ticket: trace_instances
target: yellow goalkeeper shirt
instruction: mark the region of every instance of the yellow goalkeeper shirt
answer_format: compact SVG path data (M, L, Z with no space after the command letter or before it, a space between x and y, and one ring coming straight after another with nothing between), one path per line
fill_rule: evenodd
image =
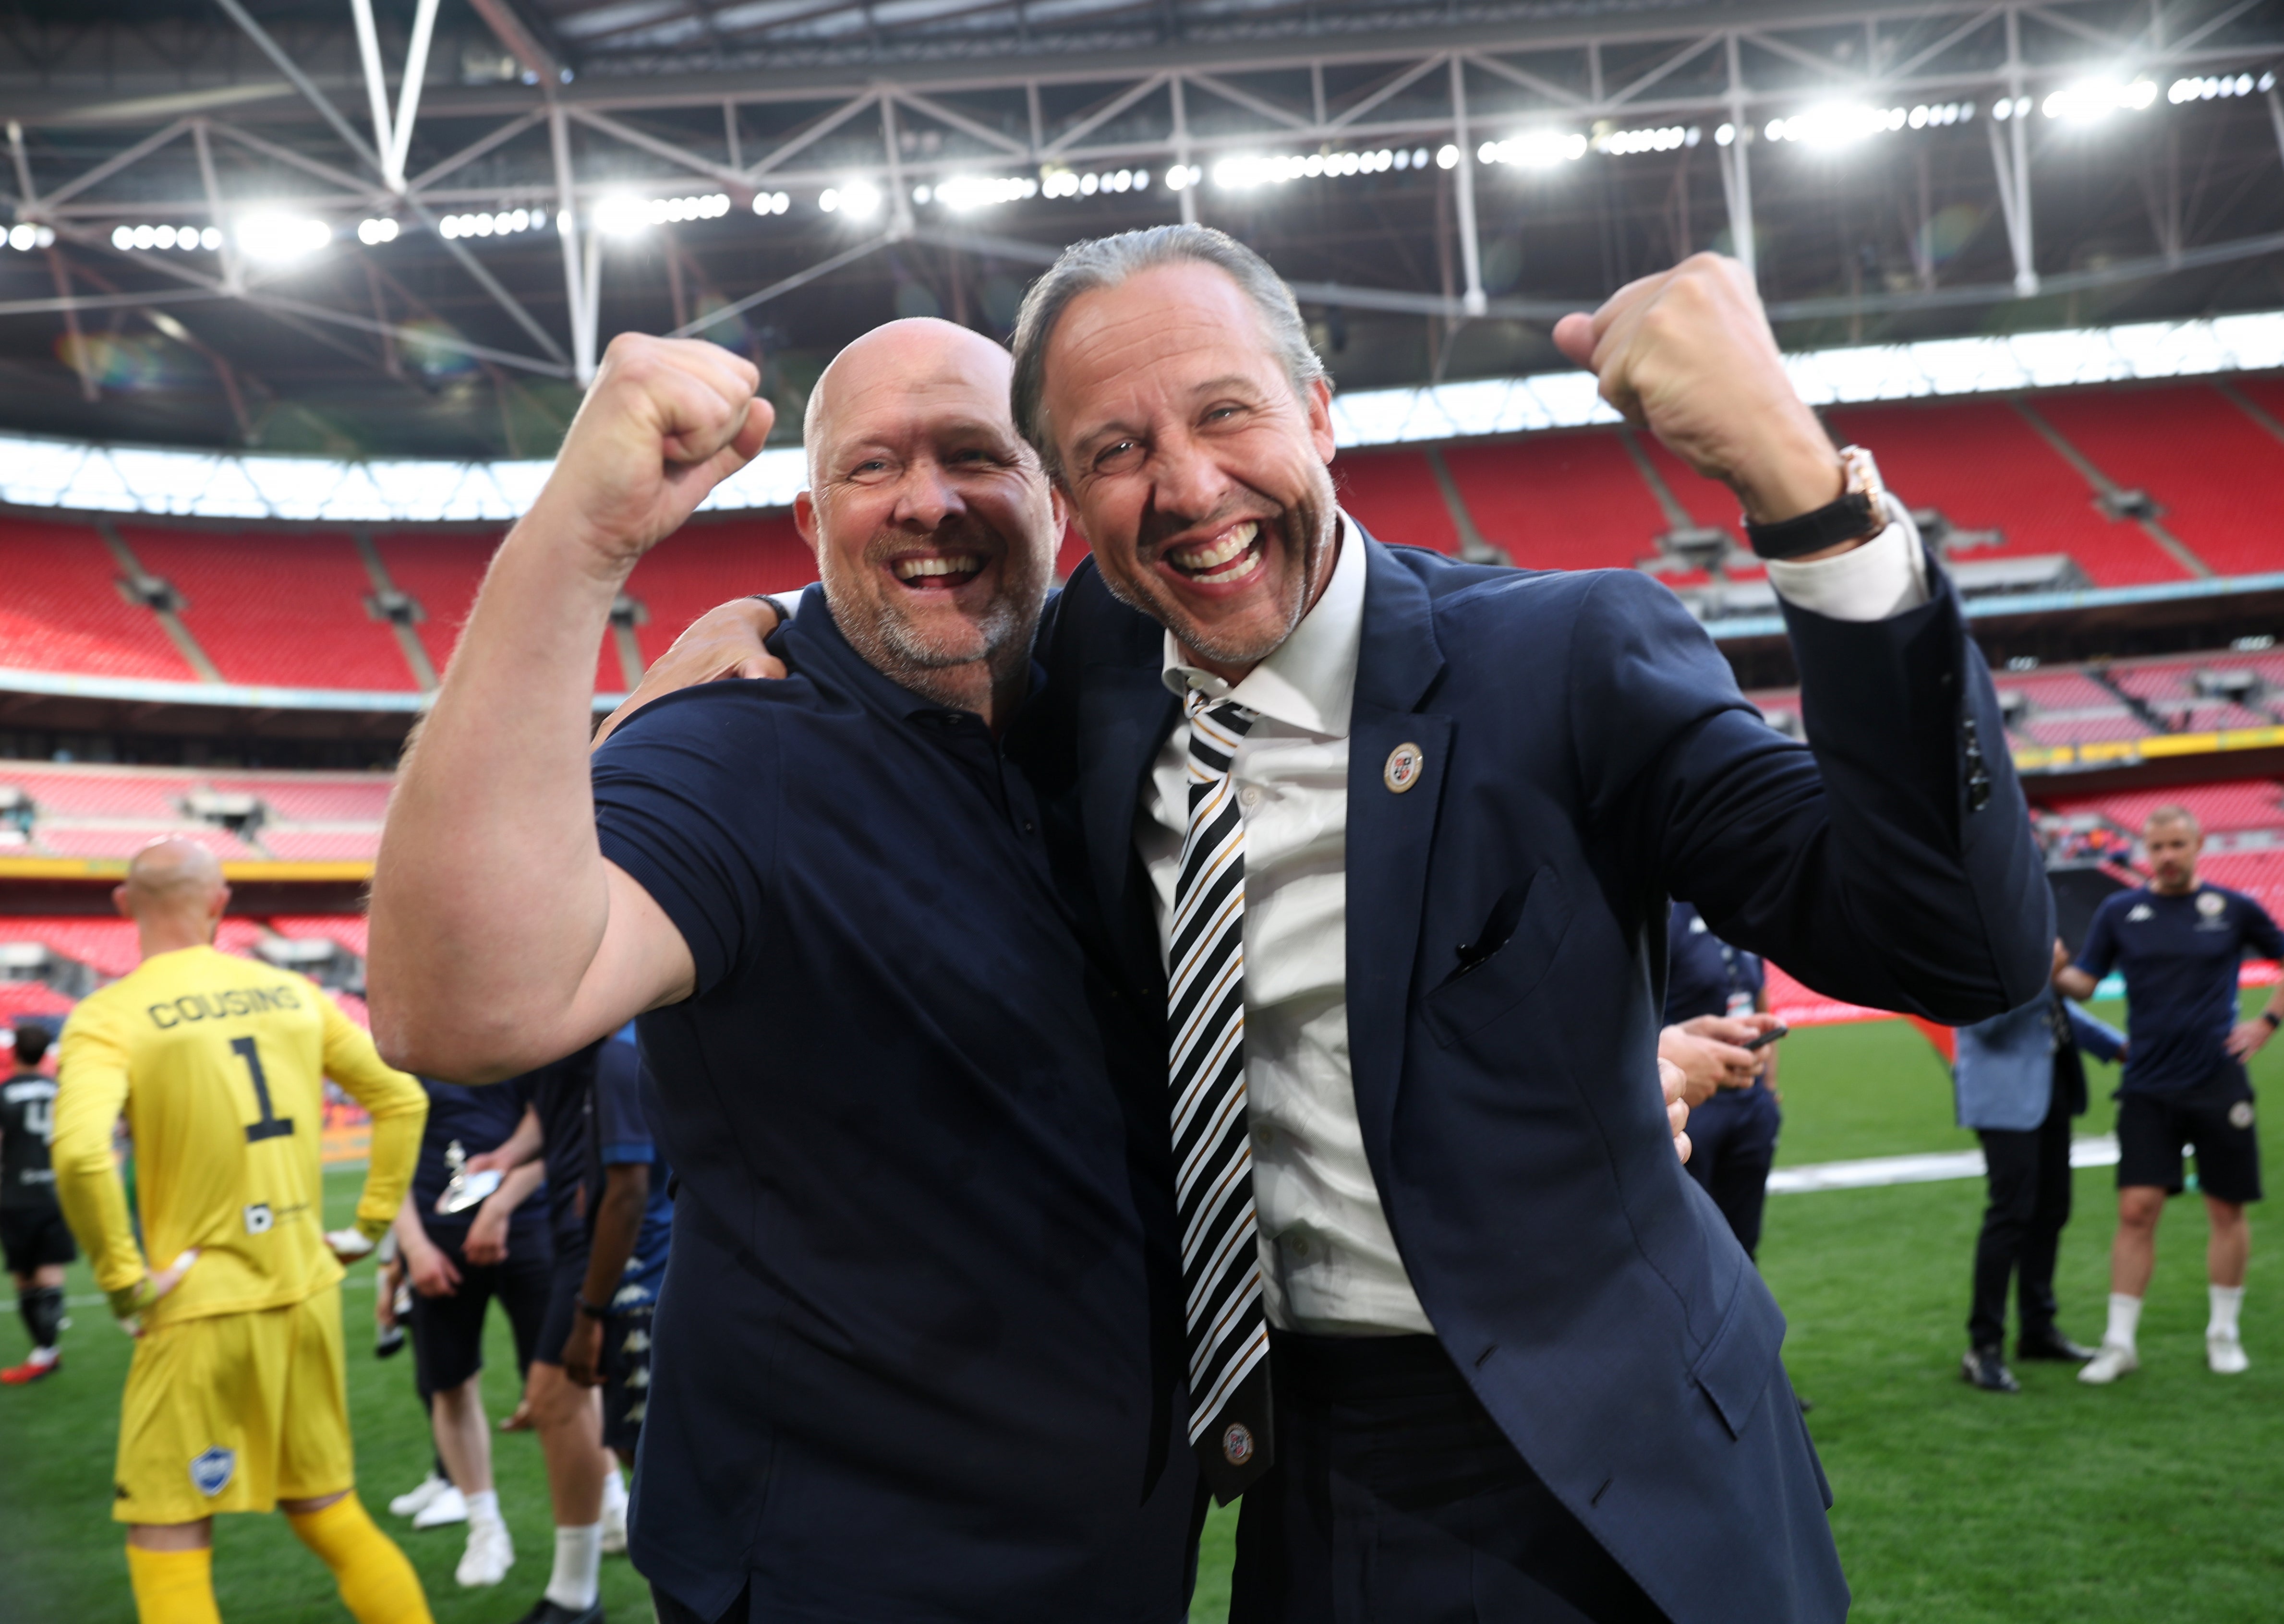
M126 1288L194 1246L201 1255L180 1284L143 1316L149 1325L292 1305L336 1283L344 1273L323 1238L323 1080L329 1075L372 1113L371 1149L356 1227L376 1239L396 1214L414 1172L427 1103L418 1079L386 1066L370 1040L316 985L301 976L202 946L158 955L78 1004L62 1032L51 1152L59 1198L106 1292ZM123 1109L135 1149L142 1231L151 1262L137 1248L112 1151L113 1127Z

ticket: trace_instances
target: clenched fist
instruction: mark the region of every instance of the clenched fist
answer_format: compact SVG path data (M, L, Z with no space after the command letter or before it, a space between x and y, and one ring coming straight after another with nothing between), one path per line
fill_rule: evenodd
M681 525L714 487L746 465L761 449L775 418L772 406L756 396L760 373L750 362L706 340L667 340L628 332L614 339L561 447L555 467L532 511L550 530L579 537L607 564L622 569Z
M1630 283L1592 313L1565 316L1553 330L1554 341L1568 358L1598 374L1600 394L1638 427L1646 427L1696 471L1732 486L1752 522L1771 524L1820 508L1841 496L1846 480L1836 449L1791 384L1750 277L1737 262L1701 253L1670 270Z

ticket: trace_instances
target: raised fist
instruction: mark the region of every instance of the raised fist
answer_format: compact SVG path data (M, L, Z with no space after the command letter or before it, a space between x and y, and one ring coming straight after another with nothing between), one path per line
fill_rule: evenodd
M752 363L706 340L661 339L629 332L613 340L533 511L545 511L549 525L581 537L610 564L624 568L680 525L717 484L746 465L762 449L775 418L772 407L755 396L760 374Z
M1637 427L1646 427L1696 471L1732 486L1751 520L1766 524L1805 513L1836 500L1846 482L1837 452L1783 369L1775 341L1750 277L1735 260L1701 253L1670 270L1629 283L1593 313L1565 316L1553 330L1554 341L1568 358L1598 374L1600 394Z

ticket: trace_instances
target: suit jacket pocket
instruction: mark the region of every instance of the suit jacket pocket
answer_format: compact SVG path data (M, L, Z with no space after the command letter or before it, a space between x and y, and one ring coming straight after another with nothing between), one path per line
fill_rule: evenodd
M1450 1049L1513 1009L1538 986L1556 958L1572 917L1571 906L1559 874L1551 864L1537 871L1531 878L1525 904L1507 939L1467 970L1457 971L1425 995L1422 1010L1439 1044Z
M1774 1376L1785 1327L1782 1316L1748 1267L1740 1279L1729 1309L1721 1324L1692 1366L1692 1378L1707 1395L1732 1438L1741 1436Z

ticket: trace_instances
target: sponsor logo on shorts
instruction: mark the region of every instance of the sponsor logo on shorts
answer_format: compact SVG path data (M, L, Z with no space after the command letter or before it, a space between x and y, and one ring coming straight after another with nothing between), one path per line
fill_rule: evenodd
M2238 1101L2230 1107L2227 1119L2231 1126L2239 1129L2249 1129L2255 1121L2255 1111L2253 1104L2249 1101Z
M234 1450L211 1446L189 1462L189 1473L193 1485L204 1496L212 1497L219 1494L229 1483L234 1473L236 1460Z
M275 1217L268 1203L254 1203L243 1208L244 1227L249 1235L257 1236L268 1233L274 1228Z

